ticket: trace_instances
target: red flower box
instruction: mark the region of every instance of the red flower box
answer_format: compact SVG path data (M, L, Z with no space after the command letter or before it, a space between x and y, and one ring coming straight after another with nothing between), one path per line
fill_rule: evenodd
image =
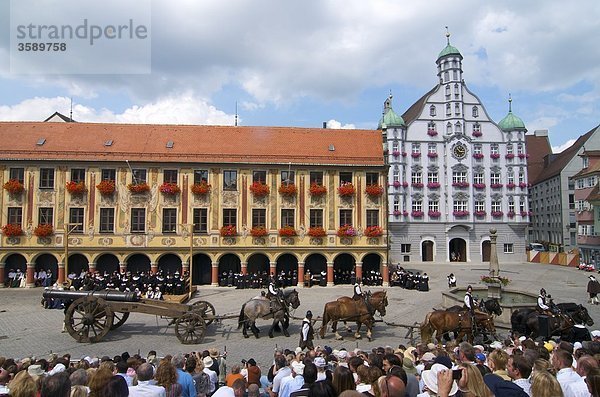
M287 197L295 196L297 193L297 188L295 184L282 184L278 189L279 193L284 196L289 196Z
M401 215L402 213L402 212L398 210L394 210L396 211L393 211L393 215L396 216L396 217Z
M421 152L412 152L411 155L411 157L417 159L415 158L420 158L421 156Z
M519 188L524 189L527 187L527 183L522 182L520 183L519 184Z
M523 159L527 157L525 153L519 153L518 156L520 159Z
M509 218L513 218L515 216L515 212L513 211L509 211L507 214L507 215Z
M482 136L482 132L480 131L474 131L472 134L472 136L476 137L480 137Z
M259 227L253 227L250 231L251 236L256 237L262 237L268 235L268 232L266 228L261 226L257 226Z
M338 194L342 197L350 197L354 195L356 191L356 190L352 183L348 182L344 182L341 186L338 187Z
M367 185L365 189L365 192L368 196L373 197L378 197L382 195L384 191L384 190L383 186L379 185Z
M321 227L310 227L308 230L307 234L311 237L322 237L326 236L326 234L325 230Z
M415 183L412 183L411 186L415 188L423 188L424 184L419 182Z
M395 188L399 188L401 186L401 182L399 181L395 181L394 180L393 185Z
M478 159L482 159L484 158L484 154L482 153L474 153L473 156L473 158Z
M503 187L503 184L499 183L493 183L489 186L493 189L498 189Z
M20 236L24 233L20 225L16 224L8 224L2 227L2 232L5 236L9 237L13 237Z
M79 182L71 181L67 183L66 184L66 189L70 194L75 195L81 195L87 192L87 189L84 182Z
M232 237L237 235L237 231L235 226L230 225L228 226L223 226L220 230L220 235L223 237Z
M309 190L311 196L321 196L327 193L327 189L325 186L314 183L311 183Z
M400 152L398 151L393 151L392 154L394 157L398 157L400 156Z
M203 195L208 194L211 192L212 186L206 182L199 182L201 183L193 184L191 187L191 192L194 194L199 195Z
M432 137L437 136L438 134L436 130L431 130L431 129L427 131L427 134Z
M10 180L6 182L3 186L3 188L11 194L19 194L23 192L24 190L24 186L22 183L15 179L10 179Z
M109 196L113 194L115 192L116 188L115 181L109 180L104 180L95 186L101 195L105 196Z
M297 236L297 232L295 228L291 226L286 226L284 227L279 229L279 235L283 237L292 237Z
M179 194L181 190L177 184L176 183L172 183L164 182L159 188L160 192L167 195L175 195Z
M483 183L475 183L474 182L473 187L476 189L480 190L485 189L486 185Z
M378 226L370 226L366 228L365 227L364 234L365 236L370 237L379 237L383 235L383 231L382 227Z
M453 215L457 217L465 217L469 215L469 211L465 211L467 210L463 211L453 211Z
M402 154L402 157L406 157L407 153L405 152L400 153Z
M477 217L484 217L486 215L486 211L475 211L474 214Z
M491 213L492 217L496 218L501 217L503 216L503 212L501 211L492 211Z
M406 210L402 212L402 215L406 217L407 215L408 217L408 210L407 212Z
M249 189L254 196L257 197L264 197L270 194L270 190L268 186L264 183L258 182L253 182L249 187Z
M508 159L512 159L516 156L512 153L509 153L505 155L505 158Z
M428 152L427 156L430 158L436 158L438 157L438 153L436 152Z
M436 182L429 182L427 185L428 188L432 189L436 189L440 187L440 183Z
M516 184L514 183L509 183L505 186L509 189L514 189L516 186Z
M526 217L530 214L526 211L521 211L521 215L522 217Z
M452 185L454 187L462 188L466 188L469 187L469 182L453 182Z
M439 218L441 216L441 212L439 211L434 211L430 210L429 212L428 210L428 216L432 218Z
M423 211L417 211L413 210L411 213L412 216L416 218L420 218L423 217L424 213Z
M347 225L347 224L342 226L338 229L337 234L340 237L352 237L356 236L356 229L354 229L351 225Z
M150 187L147 183L143 182L142 183L138 183L136 184L132 183L128 184L127 188L131 193L138 194L145 193L150 191Z
M47 237L52 235L53 233L53 226L50 224L40 224L33 230L33 234L38 237Z
M500 158L500 154L496 153L492 153L491 155L490 153L490 158L494 159L498 159Z

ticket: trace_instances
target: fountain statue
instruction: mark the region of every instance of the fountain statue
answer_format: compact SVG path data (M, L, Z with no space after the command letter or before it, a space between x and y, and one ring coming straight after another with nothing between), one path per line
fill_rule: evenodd
M492 298L501 299L502 286L501 282L499 278L499 267L497 251L497 230L493 227L490 231L490 253L489 272L489 276L492 282L488 283L488 292L487 294L488 298Z

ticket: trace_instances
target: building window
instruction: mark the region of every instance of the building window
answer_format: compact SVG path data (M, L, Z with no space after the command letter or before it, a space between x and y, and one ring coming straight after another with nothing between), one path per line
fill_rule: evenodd
M378 185L379 183L379 173L366 172L366 185Z
M490 183L493 184L500 184L501 182L501 177L500 173L491 173L490 176Z
M340 172L339 175L340 181L340 185L342 185L346 183L352 183L352 176L353 176L352 172Z
M502 211L502 206L500 201L497 201L495 200L491 202L491 211L494 212L498 212Z
M445 72L444 73L444 82L450 81L449 80L449 72L447 71Z
M434 212L439 212L439 201L437 200L430 200L428 204L428 210Z
M477 106L473 106L472 111L472 117L478 117L479 115L479 111Z
M132 183L135 184L140 184L147 183L147 170L145 169L132 169Z
M266 171L253 171L253 176L252 181L253 183L257 183L266 184L266 175L267 175Z
M423 207L423 203L422 200L413 200L412 202L412 206L411 208L413 212L422 212Z
M582 158L583 162L583 168L588 168L589 166L589 158L586 156Z
M224 190L234 191L237 190L237 171L235 170L224 170L223 172Z
M379 226L379 210L376 209L366 210L366 226L368 227L375 226Z
M116 181L116 170L114 169L102 169L101 172L101 180L104 181Z
M395 212L399 212L400 210L400 201L398 197L396 196L394 197L393 206L393 211Z
M518 144L517 147L517 154L523 154L523 146L522 144Z
M84 208L69 208L69 222L68 229L73 233L83 233L84 227Z
M54 169L52 168L40 168L40 177L39 188L42 189L53 189L54 187Z
M310 172L310 184L324 185L323 184L323 180L324 180L323 176L323 172Z
M204 208L193 208L193 217L194 233L208 233L208 209Z
M223 209L223 226L237 226L237 210L235 209L229 209L225 208L227 209Z
M8 224L22 226L22 208L20 207L8 207L7 212L7 218Z
M468 202L465 200L455 200L453 203L453 211L467 211L468 209Z
M518 178L519 182L519 184L525 183L525 178L522 168L519 172Z
M145 226L146 212L145 208L131 208L131 233L145 233Z
M455 125L455 132L458 133L462 133L462 124L460 122L456 122Z
M457 70L453 70L453 79L456 80L458 79L458 72Z
M449 121L446 126L446 134L451 134L452 132L452 125Z
M427 182L430 183L439 183L439 181L438 172L428 172L427 177Z
M115 209L113 208L100 208L100 218L99 233L114 233Z
M482 152L482 146L480 144L477 144L473 145L473 153L476 154L481 154Z
M461 104L457 103L455 105L455 115L459 116L461 112L460 111L460 105Z
M522 213L526 211L526 204L524 199L522 198L521 197L519 205L520 211L521 213L522 211Z
M16 180L22 184L24 184L24 168L10 168L9 173L9 179L14 180Z
M473 126L473 133L476 134L480 133L481 131L481 125L478 123L474 123Z
M446 116L451 116L451 106L450 104L446 104Z
M420 148L420 144L418 143L412 143L411 148L411 152L415 154L420 154L421 152Z
M407 254L411 252L411 244L401 244L401 245L400 249L402 254Z
M498 145L491 145L490 150L490 154L494 155L498 155L499 153L499 149Z
M175 233L177 224L177 210L174 208L163 208L162 229L162 233Z
M514 184L514 173L512 171L508 171L510 172L507 172L507 184Z
M453 171L452 174L452 182L455 183L460 183L467 182L467 172L465 171Z
M506 149L506 153L509 154L513 154L513 145L511 144L507 144Z
M73 168L75 169L71 169L71 181L77 183L81 182L85 182L85 169Z
M284 184L288 185L292 184L292 186L295 182L295 171L287 170L283 170L285 171L281 171L281 183Z
M422 173L420 172L415 171L411 173L411 183L414 184L421 184L422 182Z
M455 99L459 99L460 97L460 91L459 86L460 85L456 84L454 86L454 93ZM457 71L453 72L456 73L456 72ZM456 80L456 77L455 78Z
M392 146L392 151L395 152L399 152L399 142L397 141L393 141Z
M53 225L53 208L49 207L40 207L38 213L38 223L40 224L44 224Z
M514 252L514 247L513 243L504 243L504 251L502 251L506 254L513 254Z
M485 201L475 201L474 206L475 211L477 212L481 212L485 211Z
M281 209L281 226L282 228L287 226L294 227L295 227L295 210L293 209Z
M176 170L164 170L163 173L163 181L164 183L168 183L177 184L178 182L178 171Z
M254 208L256 209L252 209L252 226L253 228L258 227L266 227L266 209L260 209Z
M481 184L485 183L485 177L484 173L475 173L473 177L473 183L476 184Z
M208 179L209 173L208 175L208 170L194 170L194 184L199 184L203 182L208 183Z
M321 209L310 209L310 222L309 227L313 228L316 227L323 227L323 210Z
M431 105L430 108L430 116L436 116L436 109L435 105Z
M508 212L514 213L515 211L515 203L513 199L510 199L508 202Z
M451 92L450 85L446 85L445 88L445 93L446 99L450 99L451 97Z
M429 143L428 146L428 153L437 153L437 145L434 143Z
M393 171L393 181L396 182L400 182L400 170L396 168Z
M431 120L428 124L428 130L430 131L434 131L438 130L436 128L436 123L432 121Z
M350 209L341 209L340 212L340 226L348 225L352 225L353 224L352 219L352 210Z

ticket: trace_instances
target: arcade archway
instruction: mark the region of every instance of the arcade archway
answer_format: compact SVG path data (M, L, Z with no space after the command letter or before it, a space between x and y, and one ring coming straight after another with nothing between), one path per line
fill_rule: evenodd
M466 262L467 258L466 241L461 238L452 238L449 243L449 249L450 261L457 262Z
M127 271L134 273L140 272L138 273L144 272L149 273L151 269L150 259L146 255L140 254L135 254L127 259Z
M260 274L264 273L268 275L269 273L270 262L268 257L265 254L257 253L252 255L248 258L247 265L247 274Z
M233 254L224 254L219 260L218 270L219 274L228 273L231 271L234 273L241 273L241 263L240 259L237 255Z
M197 254L193 256L192 267L191 274L192 272L192 284L197 285L210 285L212 282L212 262L209 256L204 254Z
M349 284L353 283L356 279L355 272L356 261L354 257L349 254L344 253L337 256L334 260L333 268L334 270L334 284Z
M109 275L115 272L119 273L119 259L115 255L111 254L102 254L96 261L96 271L101 274L105 274Z
M160 257L158 261L158 269L162 271L165 275L173 275L177 272L182 273L182 262L180 257L174 254L167 254Z
M88 258L81 254L75 254L69 255L68 262L68 268L67 273L71 275L79 276L83 272L87 272L89 269L89 263Z

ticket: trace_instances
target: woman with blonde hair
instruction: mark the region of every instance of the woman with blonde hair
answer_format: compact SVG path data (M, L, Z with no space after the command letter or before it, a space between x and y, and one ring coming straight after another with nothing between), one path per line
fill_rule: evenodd
M99 368L91 377L88 386L90 388L89 397L104 397L103 392L104 387L112 377L113 373L109 369L105 367L106 368Z
M532 376L532 382L530 391L531 393L531 397L564 397L564 395L560 385L558 381L554 375L547 371L536 371Z
M182 392L182 387L177 381L177 373L176 368L171 362L166 360L162 360L156 372L155 377L158 385L164 387L166 391L166 397L177 397L181 396Z
M36 382L34 380L27 372L28 371L23 370L18 373L13 380L9 383L8 387L10 391L10 397L35 397L38 391Z
M461 390L464 397L491 397L493 396L491 392L484 382L483 377L479 369L474 365L463 363L459 365L465 373L458 382L459 389Z

